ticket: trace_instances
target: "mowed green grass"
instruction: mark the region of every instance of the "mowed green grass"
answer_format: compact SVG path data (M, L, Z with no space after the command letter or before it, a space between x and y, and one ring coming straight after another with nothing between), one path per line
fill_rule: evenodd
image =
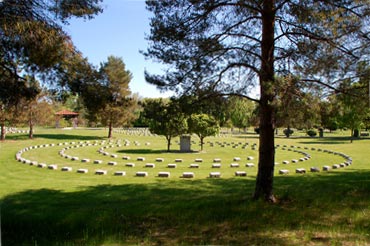
M330 134L323 139L298 137L289 139L278 137L275 143L281 145L276 151L276 165L274 185L280 203L273 205L251 200L257 171L257 151L250 147L259 140L255 135L239 135L208 139L204 151L200 153L198 144L192 144L193 153L165 152L166 143L163 137L150 137L115 133L112 146L104 150L112 154L118 154L118 159L103 155L97 152L100 147L109 146L105 130L72 130L38 129L34 140L28 140L25 135L9 135L5 142L0 143L0 181L2 245L235 245L370 245L370 171L368 157L370 140L363 139L352 142L343 135ZM342 152L353 157L353 165L329 172L294 174L297 167L306 168L328 166L345 161L342 157L310 149L312 148ZM40 162L58 165L58 170L47 170L15 161L16 152L26 147L52 143L56 146L34 149L24 153L22 157ZM98 141L99 145L67 149L66 154L79 157L80 161L72 161L62 157L57 153L64 147L87 142L94 143ZM294 164L282 165L283 160L300 159L302 155L291 150L302 150L313 156L310 160ZM199 158L203 158L199 169L190 169L189 165ZM214 158L220 158L222 166L219 170L211 168ZM195 172L195 179L180 178L183 172ZM157 178L159 171L171 172L171 178ZM222 176L219 180L208 178L210 172L220 172ZM234 177L235 170L247 171L247 177ZM136 171L145 171L149 174L146 178L135 177ZM102 176L94 174L96 169L108 170L108 174ZM291 174L282 176L278 174L278 169L288 169ZM126 171L127 175L123 177L112 175L117 170ZM72 172L60 172L62 165L74 168ZM88 174L80 174L75 171L79 168L89 169ZM156 168L145 168L145 163L154 163ZM240 168L230 168L230 163L240 163ZM170 163L178 164L176 169L171 169L166 166ZM134 168L125 167L126 162L136 163ZM117 166L108 166L107 161L117 161ZM138 156L146 157L144 162L135 161ZM103 164L92 164L95 159L103 160ZM82 158L89 158L91 163L81 163ZM174 141L172 147L173 151L180 149ZM244 165L250 162L256 167L249 168ZM124 140L130 140L130 146L124 146ZM122 160L123 155L130 156L131 160ZM165 162L155 162L156 158L163 158ZM234 161L233 157L240 157L242 161ZM225 147L219 146L216 142L224 143ZM255 160L246 160L251 155ZM176 163L176 159L182 159L181 163ZM69 145L57 146L65 142ZM282 150L283 145L287 145L286 150ZM141 145L134 145L135 140Z

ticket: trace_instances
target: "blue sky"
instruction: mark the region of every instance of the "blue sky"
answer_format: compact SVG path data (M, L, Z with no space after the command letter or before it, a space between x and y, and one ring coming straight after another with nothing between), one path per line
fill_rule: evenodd
M153 86L145 82L144 75L144 70L155 73L161 71L160 66L150 61L145 60L144 56L138 52L141 50L145 51L148 43L145 39L145 34L149 34L150 29L149 24L150 13L145 8L145 0L103 0L104 12L91 20L75 19L71 20L69 24L65 29L71 36L75 45L92 64L98 65L102 62L106 61L108 56L112 55L121 57L125 63L127 68L133 74L133 78L130 84L131 91L143 97L166 97L172 93L162 94Z

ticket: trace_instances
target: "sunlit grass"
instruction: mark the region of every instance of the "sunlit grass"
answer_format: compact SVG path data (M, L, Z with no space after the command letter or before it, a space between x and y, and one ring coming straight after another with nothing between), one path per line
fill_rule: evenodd
M49 130L37 129L34 141L20 135L8 136L8 140L0 144L0 183L2 234L3 245L192 245L196 244L241 245L363 245L370 244L370 173L367 155L370 144L368 139L356 140L351 145L349 139L334 133L323 139L302 137L285 138L278 136L275 144L299 147L313 157L308 161L285 165L281 161L301 158L299 153L277 148L275 160L281 164L276 165L274 187L280 203L273 205L251 200L257 169L244 167L247 155L255 157L253 161L257 167L257 151L249 147L258 141L255 135L211 138L205 140L210 142L249 143L247 149L205 145L205 152L198 152L198 146L193 144L193 153L166 152L164 138L115 134L114 142L127 139L131 142L130 146L114 147L106 149L109 153L120 155L118 159L98 154L96 146L89 146L65 150L68 155L81 157L79 161L72 161L59 156L60 145L24 152L24 157L49 164L54 163L73 167L73 172L68 173L57 170L49 170L19 163L15 159L15 153L25 147L49 143L70 142L105 140L106 130ZM342 152L354 158L352 166L329 172L298 174L293 173L298 166L308 169L313 166L321 167L344 161L341 157L311 149L312 147ZM241 157L240 168L248 173L248 177L233 177L236 169L228 167L235 157ZM222 158L222 168L218 170L210 168L214 158ZM81 163L81 158L102 159L104 164ZM180 179L183 171L193 171L196 175L195 179ZM167 164L179 158L184 160L175 169L167 169ZM195 158L203 158L199 169L189 169L189 164L194 162ZM172 176L168 179L155 177L159 171L170 171ZM222 172L222 179L208 179L210 171ZM103 176L94 175L95 168L108 169L108 174ZM135 177L135 171L148 171L149 176L145 178ZM124 177L113 176L114 170L125 170L128 174ZM291 174L282 176L277 174L280 168L289 169ZM89 168L89 174L76 173L77 168ZM143 168L146 162L156 163L155 169ZM135 162L136 166L130 170L124 166L126 162ZM118 161L118 166L108 166L107 161ZM146 160L142 163L135 160L139 156L145 156ZM131 161L121 160L123 155L130 155ZM155 162L156 157L165 158L163 163ZM174 141L172 150L179 149ZM133 141L138 141L141 146L134 146Z

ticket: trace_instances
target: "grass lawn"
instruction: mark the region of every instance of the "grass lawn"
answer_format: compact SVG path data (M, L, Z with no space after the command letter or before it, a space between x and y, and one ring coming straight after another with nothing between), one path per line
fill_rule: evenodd
M279 203L273 205L251 200L257 171L258 145L254 150L253 145L258 143L257 135L234 135L206 138L205 150L200 153L198 143L192 145L193 153L166 152L165 138L115 132L113 141L106 140L107 130L78 129L74 130L48 129L36 129L35 140L28 140L25 134L8 135L6 141L0 143L0 197L2 246L17 245L211 245L370 245L370 178L369 155L370 139L360 139L351 143L343 133L326 134L324 139L306 137L276 138L276 159L274 187ZM328 152L328 150L349 155L353 160L353 164L344 168L316 173L309 172L311 167L331 166L345 161L343 157ZM19 150L32 146L44 146L21 153L23 158L40 163L59 165L57 171L18 162L14 157ZM196 178L190 179L180 178L183 172L194 172ZM221 159L221 168L211 168L215 158ZM158 172L171 172L170 178L158 178ZM209 178L209 172L221 172L221 178ZM306 155L312 156L309 160L292 163L293 158L298 160ZM295 168L306 168L307 174L295 174ZM149 177L135 177L137 171L146 171ZM235 171L245 171L248 177L235 177ZM63 149L66 156L80 158L74 161L58 154ZM97 169L107 170L107 175L95 175ZM279 169L288 169L289 175L278 175ZM114 171L125 171L127 176L114 176ZM59 171L64 166L73 167L71 172ZM77 173L77 169L89 169L87 174ZM180 149L175 141L171 144L174 151ZM155 163L155 168L144 167L148 163ZM239 167L231 168L230 163L239 163ZM190 164L199 164L199 168L189 168ZM245 163L254 163L256 167L246 167ZM168 168L167 164L177 164L176 168ZM126 163L134 163L136 167L127 167ZM123 160L121 156L129 156L131 160ZM145 161L137 161L137 157L145 157ZM101 160L102 164L94 164L93 160ZM115 161L118 165L107 165L111 161ZM163 158L164 162L157 162L156 158ZM287 159L290 164L282 164ZM80 160L91 159L86 163ZM183 162L174 162L179 158ZM202 162L194 161L202 158Z

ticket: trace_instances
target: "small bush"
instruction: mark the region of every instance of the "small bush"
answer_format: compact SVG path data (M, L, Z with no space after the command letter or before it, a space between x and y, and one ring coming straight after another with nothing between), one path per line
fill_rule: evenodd
M254 131L258 134L260 134L260 128L255 128Z
M283 133L284 133L286 137L288 137L294 133L295 132L291 129L284 129Z
M307 135L311 137L313 137L317 135L317 131L312 129L311 129L307 131Z

